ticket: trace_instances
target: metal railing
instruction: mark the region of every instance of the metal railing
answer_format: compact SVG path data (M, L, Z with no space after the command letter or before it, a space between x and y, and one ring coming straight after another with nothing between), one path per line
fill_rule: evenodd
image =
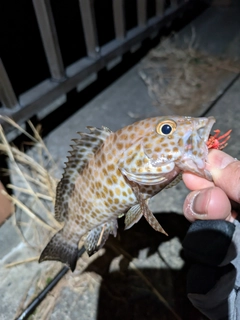
M46 79L17 97L15 93L7 72L0 58L0 98L2 105L0 108L0 113L12 117L16 122L21 123L43 110L60 98L63 97L71 90L78 87L83 82L87 83L86 79L91 79L91 75L95 74L105 67L112 63L118 58L135 46L142 43L144 39L151 37L159 31L161 27L182 13L192 5L194 1L188 0L179 1L177 0L155 0L155 15L149 19L147 17L147 0L136 0L137 8L137 26L129 30L126 30L125 21L125 0L112 0L112 10L114 25L114 32L115 36L113 40L101 46L99 46L96 23L96 14L93 0L78 0L84 35L86 51L86 55L65 68L64 65L51 6L49 0L33 0L33 5L44 49L51 78Z

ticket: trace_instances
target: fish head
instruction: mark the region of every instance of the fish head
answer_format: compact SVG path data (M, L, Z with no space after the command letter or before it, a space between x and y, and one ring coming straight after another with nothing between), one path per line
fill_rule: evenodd
M165 118L161 118L156 124L155 129L148 136L148 141L151 143L143 142L143 148L145 155L149 158L150 162L153 167L162 167L164 172L169 172L168 168L175 166L179 168L182 171L188 171L204 177L208 179L211 179L210 173L205 169L208 152L207 143L211 129L216 120L212 117L201 117L197 118L189 117L172 116ZM152 148L148 147L152 144Z
M140 136L138 140L134 141L121 157L118 164L121 171L127 178L140 184L152 185L160 184L164 185L171 181L182 171L188 171L211 180L211 174L205 169L208 153L208 149L206 143L208 140L210 132L215 121L214 117L203 117L197 118L177 116L170 116L166 117L159 117L147 119L136 123L136 132L142 132L142 136ZM140 131L138 127L146 129Z

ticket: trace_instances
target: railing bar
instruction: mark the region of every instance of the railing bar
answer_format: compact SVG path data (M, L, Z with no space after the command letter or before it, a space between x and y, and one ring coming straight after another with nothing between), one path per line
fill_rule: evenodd
M49 79L46 80L42 83L31 89L30 98L24 99L19 98L21 105L21 107L15 110L8 109L3 110L3 114L10 116L17 122L22 123L60 97L58 96L65 94L76 87L79 83L81 81L91 74L97 72L107 65L106 64L118 56L121 56L136 44L141 42L152 34L159 30L167 21L171 21L176 17L183 14L188 9L192 9L195 0L189 0L186 4L186 2L181 3L176 10L171 9L166 11L164 17L154 17L148 20L147 28L137 27L127 31L124 40L120 42L116 39L103 46L101 51L101 55L96 59L83 58L69 66L66 70L67 78L62 82L54 82ZM0 120L0 122L6 131L10 131L10 127L5 123ZM39 90L42 92L39 96Z
M96 58L99 56L100 51L98 43L95 15L94 10L93 0L79 0L80 11L82 19L84 34L87 49L87 53L89 57Z
M63 63L60 49L58 41L56 29L53 16L52 11L50 4L50 0L33 0L33 4L41 36L50 71L52 78L58 81L62 81L65 77L65 72Z
M7 108L12 109L18 106L19 106L19 104L17 98L15 94L9 78L5 68L1 59L0 60L0 99L3 105Z
M156 0L156 14L158 17L162 17L164 13L164 6L165 0Z
M124 6L124 1L122 0L113 0L113 9L114 21L115 35L117 39L124 39L125 35L125 25Z
M146 25L147 19L147 13L146 0L137 0L137 14L138 22L138 26L142 27Z

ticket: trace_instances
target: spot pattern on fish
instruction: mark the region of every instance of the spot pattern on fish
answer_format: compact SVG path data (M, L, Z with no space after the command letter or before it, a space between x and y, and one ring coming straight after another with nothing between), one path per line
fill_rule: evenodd
M116 235L118 217L126 214L126 227L129 228L143 216L155 230L166 233L148 207L148 201L161 190L178 182L181 172L186 170L207 178L211 175L204 169L208 153L207 142L212 126L216 120L212 117L208 118L197 118L174 116L168 117L158 117L142 120L114 132L105 127L100 129L88 127L90 133L80 133L80 139L74 140L62 178L58 185L55 208L56 219L64 223L63 227L50 241L41 254L39 261L50 260L59 260L67 264L73 271L76 265L78 244L81 237L86 236L85 246L90 256L102 247L110 234Z

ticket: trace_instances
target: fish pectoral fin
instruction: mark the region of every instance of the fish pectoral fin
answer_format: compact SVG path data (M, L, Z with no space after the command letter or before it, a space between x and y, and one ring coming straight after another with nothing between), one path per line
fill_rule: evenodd
M125 216L125 221L124 219L125 226L125 230L129 229L130 228L139 221L143 214L142 215L141 206L138 204L129 209Z
M110 234L114 235L115 238L117 234L118 222L117 224L117 219L112 219L112 220L102 224L92 229L88 234L84 244L86 250L89 256L93 255L95 253L103 247Z
M144 200L143 196L140 192L139 190L139 186L136 184L131 183L132 187L132 188L139 203L140 209L141 207L141 212L147 221L151 226L151 227L157 231L162 233L168 236L168 235L159 223L149 208L146 200Z
M146 205L143 210L143 214L147 221L151 226L151 227L157 231L162 233L166 235L167 237L168 235L163 228L159 223L158 221L150 210Z
M57 260L62 262L68 265L72 271L72 273L75 269L78 257L78 241L73 242L66 239L63 235L63 233L61 229L57 234L55 234L42 252L39 259L39 263L43 261L50 260Z

